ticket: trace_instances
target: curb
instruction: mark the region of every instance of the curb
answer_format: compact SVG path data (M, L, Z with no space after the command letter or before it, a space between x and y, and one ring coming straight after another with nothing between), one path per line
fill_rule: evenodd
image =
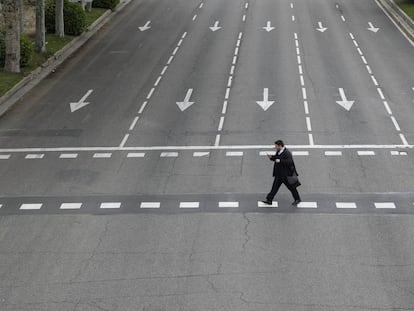
M0 117L4 115L8 110L37 85L53 71L81 47L98 31L110 20L127 5L133 0L124 0L113 10L115 11L108 10L86 29L84 33L70 42L49 58L41 65L24 78L5 94L0 99Z
M392 0L376 0L377 4L385 11L390 18L402 31L408 38L408 39L412 41L411 43L414 44L414 21Z

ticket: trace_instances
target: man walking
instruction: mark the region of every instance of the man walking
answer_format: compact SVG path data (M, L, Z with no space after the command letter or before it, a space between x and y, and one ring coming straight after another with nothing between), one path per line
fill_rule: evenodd
M296 206L302 201L296 187L300 185L299 181L295 184L291 185L288 181L288 176L298 175L296 169L293 159L292 154L284 145L283 140L277 140L275 143L276 155L268 155L269 159L274 162L273 174L274 180L271 191L267 196L265 201L261 202L272 206L272 202L280 187L283 183L289 189L293 196L294 200L292 205Z

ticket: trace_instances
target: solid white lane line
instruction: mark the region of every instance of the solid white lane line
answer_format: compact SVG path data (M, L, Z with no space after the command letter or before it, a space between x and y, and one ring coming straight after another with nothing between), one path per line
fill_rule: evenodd
M100 204L100 208L103 209L117 209L121 207L121 202L103 202Z
M258 205L256 205L260 208L269 207L271 207L269 206L277 208L278 207L278 203L277 201L273 201L272 204L273 205L270 205L266 204L261 201L258 201Z
M300 208L317 208L317 202L302 202L298 204L297 207Z
M178 152L162 152L160 155L161 158L166 157L178 157Z
M353 208L357 208L356 204L353 202L336 202L336 207L339 208L346 208L344 209Z
M123 139L120 145L121 148L124 147L128 139L130 134L126 134Z
M309 156L309 151L292 151L292 155L297 156Z
M222 114L225 114L227 110L227 108L228 102L226 101L224 101L222 110Z
M218 128L218 131L222 131L223 126L225 117L223 115L222 117L221 115L220 120Z
M239 206L239 202L235 201L231 202L232 201L221 201L221 203L220 201L218 205L220 209L221 208L238 208Z
M82 205L82 203L63 203L60 205L60 209L80 209Z
M325 151L325 156L342 156L342 151Z
M27 154L25 157L25 159L42 159L44 158L44 154Z
M162 78L162 76L159 76L154 84L154 87L157 87Z
M165 67L164 65L163 71L162 69L161 75L164 75L166 71L168 68L167 64Z
M0 156L0 160L6 160L10 159L11 155L9 154L1 154Z
M148 102L146 101L145 101L140 108L139 112L138 113L138 114L142 114L142 113L146 106Z
M160 208L160 202L141 202L140 207L141 208L152 208L156 209Z
M392 115L392 112L389 106L387 101L383 101L383 103L389 115Z
M312 129L310 117L306 117L307 130L310 131L312 131Z
M243 156L243 152L241 151L227 151L226 154L227 157L241 157Z
M59 158L64 159L75 159L79 156L78 155L77 153L62 153L64 154L60 154Z
M151 88L150 92L148 94L146 99L148 100L152 97L153 93L155 90L155 88Z
M26 204L21 204L20 209L21 210L37 210L41 209L41 208L43 204L41 203L24 203Z
M180 203L179 207L182 208L199 208L199 202L180 202Z
M134 130L135 127L139 119L139 116L135 117L129 129L130 131Z
M375 208L380 209L395 209L396 207L395 203L391 202L376 202L375 204L374 202Z
M357 154L360 156L370 156L375 155L375 152L373 151L357 151Z
M397 131L401 131L401 130L398 123L393 115L392 117L391 115L391 119Z
M210 153L211 152L193 152L193 157L209 157Z
M111 158L112 154L113 153L95 153L93 156L93 158Z
M145 157L145 153L141 152L137 153L129 153L127 154L127 158L141 158Z

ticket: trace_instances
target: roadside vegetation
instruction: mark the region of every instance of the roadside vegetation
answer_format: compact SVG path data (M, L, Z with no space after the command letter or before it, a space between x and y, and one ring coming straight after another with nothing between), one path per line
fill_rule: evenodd
M414 20L414 0L396 0L396 2L401 8L404 12Z

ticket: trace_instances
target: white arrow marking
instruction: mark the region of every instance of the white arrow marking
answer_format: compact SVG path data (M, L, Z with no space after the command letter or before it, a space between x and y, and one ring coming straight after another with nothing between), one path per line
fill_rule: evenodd
M94 91L91 89L81 98L79 102L74 102L70 103L70 108L72 113L73 112L80 109L89 104L90 104L89 102L85 102L86 98Z
M190 106L194 104L194 102L190 102L191 94L192 96L193 89L188 89L187 93L186 94L185 98L183 102L176 102L176 103L182 112L183 111L190 107Z
M219 21L216 21L214 25L215 26L209 27L213 32L214 32L222 28L222 27L219 26Z
M350 101L347 99L343 88L339 88L340 95L341 97L341 101L336 101L337 105L338 104L348 111L350 111L350 110L354 103L354 101Z
M269 32L275 29L276 28L271 26L271 22L269 21L267 21L267 26L263 27L262 28L266 30L268 32Z
M149 26L150 22L151 21L147 21L145 25L140 27L139 28L140 32L141 30L142 32L147 30L151 28L151 26Z
M374 27L374 25L370 22L368 23L370 27L368 28L367 29L375 33L377 33L379 29L379 28Z
M265 111L275 102L273 101L269 101L269 97L268 92L269 92L268 88L264 88L263 95L263 101L256 101L257 104Z
M318 26L320 27L315 29L323 33L324 32L328 29L325 27L323 27L322 22L318 22Z

